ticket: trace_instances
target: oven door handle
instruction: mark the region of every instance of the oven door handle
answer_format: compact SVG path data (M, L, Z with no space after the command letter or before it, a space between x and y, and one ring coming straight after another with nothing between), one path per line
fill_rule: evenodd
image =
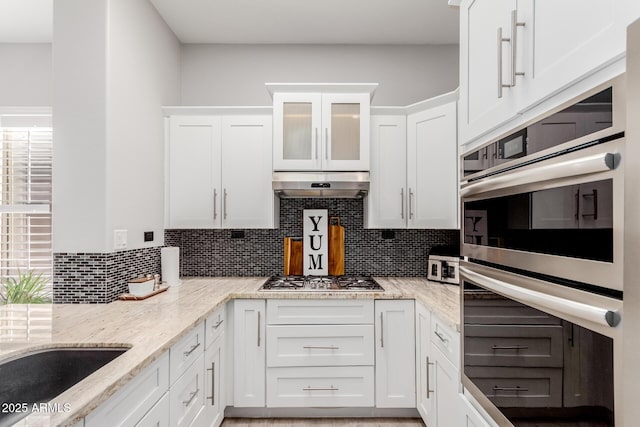
M586 304L524 288L477 273L468 268L461 266L459 269L468 279L490 290L507 297L512 298L524 304L530 304L536 307L545 307L605 326L614 327L618 325L621 319L620 313L616 310L611 310Z
M462 197L467 197L484 192L520 186L525 184L579 176L608 171L616 168L619 163L619 154L609 153L600 153L595 155L559 162L529 169L512 172L490 177L477 182L470 183L465 186L460 191Z

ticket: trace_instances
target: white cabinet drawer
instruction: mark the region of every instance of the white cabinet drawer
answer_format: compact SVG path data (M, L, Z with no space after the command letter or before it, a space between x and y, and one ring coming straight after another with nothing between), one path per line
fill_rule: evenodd
M200 354L196 361L189 366L181 377L177 379L170 389L170 397L171 401L170 416L171 426L189 426L196 416L204 406L204 394L205 390L204 377L204 355Z
M374 365L374 325L268 325L267 330L267 367L319 366L362 365Z
M313 367L271 368L267 369L267 407L374 407L374 366L350 366L348 367Z
M431 320L431 341L448 359L456 368L460 366L460 334L450 328L441 321L436 315L432 315Z
M85 426L89 427L98 426L126 426L135 425L147 413L169 388L169 355L166 351L159 359L136 376L120 390L87 416L85 420Z
M225 323L226 314L225 305L222 305L221 307L215 310L212 314L208 316L205 322L205 329L206 327L205 335L206 349L221 335L225 328Z
M374 300L267 300L267 324L372 324L374 316Z
M134 427L170 427L170 402L169 393L166 393L145 416Z
M205 334L204 321L193 330L170 348L170 384L173 384L198 357L203 354L204 346L204 336Z

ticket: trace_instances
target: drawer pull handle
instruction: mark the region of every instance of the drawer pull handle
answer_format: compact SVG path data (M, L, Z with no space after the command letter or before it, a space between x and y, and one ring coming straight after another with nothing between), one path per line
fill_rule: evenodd
M337 350L340 348L336 346L303 346L304 349L324 349L333 350Z
M213 326L214 329L216 329L225 321L222 319L220 320L214 325Z
M207 371L211 371L212 375L211 396L206 398L211 400L211 405L215 407L215 362L212 362L211 368L208 368Z
M492 350L516 350L527 349L530 347L522 345L504 346L500 346L494 345L490 348L492 348Z
M302 389L304 391L336 391L340 390L332 385L328 388L324 388L320 387L319 388L308 386Z
M492 390L495 391L513 391L518 392L523 391L527 391L530 389L518 386L514 387L502 387L494 386Z
M189 399L182 402L185 407L190 405L193 401L199 392L199 389L196 389L196 391L192 392L190 395Z
M434 331L434 334L444 343L448 343L449 341L446 337L437 331Z
M259 310L257 313L257 347L260 347L261 345L261 313Z
M192 346L189 350L183 352L185 358L186 357L190 356L200 345L199 341L196 345Z

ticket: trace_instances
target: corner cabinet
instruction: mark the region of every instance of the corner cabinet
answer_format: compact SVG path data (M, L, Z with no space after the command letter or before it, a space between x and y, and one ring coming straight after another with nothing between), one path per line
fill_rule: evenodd
M273 169L285 171L369 171L369 121L370 95L366 93L287 93L277 92L273 94L274 110L273 116L274 136Z
M166 181L167 228L274 228L274 196L271 186L272 162L272 117L268 115L230 115L226 116L172 116L168 118L169 130L167 149L167 176Z
M593 82L594 86L624 71L623 59L626 47L626 27L640 15L640 7L635 0L570 0L559 2L535 0L464 0L460 6L460 97L461 105L459 127L461 144L466 143L486 134L564 89L616 62L622 63L613 75L603 75L600 81Z
M409 115L371 115L371 148L370 191L366 201L365 223L367 228L458 229L458 173L456 117L457 113L456 92L442 96L445 101L435 99L426 102L427 106L414 105Z

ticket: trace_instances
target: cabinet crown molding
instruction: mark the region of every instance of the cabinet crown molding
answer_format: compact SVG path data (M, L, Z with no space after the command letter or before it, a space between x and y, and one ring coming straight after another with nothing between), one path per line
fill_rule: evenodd
M281 92L314 93L312 92L333 93L368 93L371 99L372 99L379 84L377 83L265 83L265 86L272 98L274 93Z

